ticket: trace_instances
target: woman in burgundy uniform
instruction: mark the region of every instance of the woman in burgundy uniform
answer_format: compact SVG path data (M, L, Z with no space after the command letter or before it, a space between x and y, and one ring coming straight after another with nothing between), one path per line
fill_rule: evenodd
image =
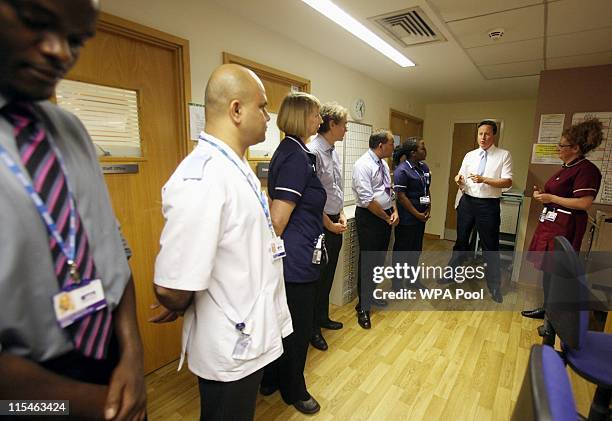
M558 154L563 163L562 168L547 181L543 190L534 185L533 198L544 205L539 222L529 247L529 252L542 252L551 251L553 247L553 241L556 236L565 236L577 252L579 251L588 221L588 216L587 212L598 193L601 181L601 173L595 165L585 158L586 154L600 145L603 139L602 124L595 118L572 126L563 132L560 142L557 146ZM523 316L533 318L544 318L544 308L538 308L534 310L522 311ZM533 253L529 258L539 270L542 265L542 253ZM545 277L544 282L545 295L547 290Z

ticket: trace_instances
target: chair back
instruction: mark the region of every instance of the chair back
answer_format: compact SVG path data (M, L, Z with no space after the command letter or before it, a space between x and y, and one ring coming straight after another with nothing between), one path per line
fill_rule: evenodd
M565 345L575 349L579 349L584 340L588 326L588 311L584 309L588 301L588 288L585 278L584 268L571 244L565 237L559 236L554 238L553 267L548 269L550 276L550 282L547 301L545 305L547 317L557 334Z
M570 383L564 364L554 349L548 346L538 345L532 345L528 366L511 420L516 421L576 421L578 417Z

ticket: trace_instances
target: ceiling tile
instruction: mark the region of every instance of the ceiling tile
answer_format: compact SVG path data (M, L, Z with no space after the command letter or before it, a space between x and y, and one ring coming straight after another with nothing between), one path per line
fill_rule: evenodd
M547 46L547 57L560 57L593 53L599 53L608 51L612 51L612 27L608 28L600 29L548 37Z
M478 67L486 79L491 79L515 77L519 77L531 75L539 75L544 68L544 60L536 60L532 61L512 63L483 66Z
M549 2L548 7L548 14L547 35L556 35L612 26L612 1L608 0L561 0L554 2Z
M538 5L499 13L449 23L448 25L456 40L465 48L469 48L531 39L543 37L544 8L542 4ZM488 33L491 29L504 28L504 37L496 41L489 38Z
M547 70L557 69L580 67L612 64L612 52L604 52L606 53L587 54L576 56L560 57L547 59Z
M494 13L541 3L541 0L491 0L487 1L477 0L429 0L428 2L440 15L446 22Z
M466 50L468 54L472 59L476 65L488 65L524 61L538 60L543 58L543 38L530 40L472 48Z

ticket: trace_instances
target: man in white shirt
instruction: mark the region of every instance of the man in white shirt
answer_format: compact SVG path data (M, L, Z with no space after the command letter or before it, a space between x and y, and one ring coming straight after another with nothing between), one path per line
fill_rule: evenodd
M355 219L360 251L358 266L358 287L359 301L355 308L359 325L365 329L371 329L370 310L371 304L383 307L388 304L385 300L373 298L374 285L372 277L374 266L383 266L389 243L392 227L398 225L399 219L396 207L392 200L391 191L391 177L388 165L385 159L392 155L394 147L392 132L384 130L376 132L371 135L369 141L369 150L355 162L353 171L352 188L356 197L356 206Z
M462 193L457 206L457 239L449 266L456 266L461 265L467 256L465 252L469 250L469 242L471 233L475 225L479 236L487 265L485 274L488 288L494 301L501 303L503 299L500 288L499 242L500 214L500 198L503 190L512 187L512 160L509 152L494 145L494 139L497 132L497 126L494 121L486 120L478 124L477 141L480 147L466 154L455 180Z
M179 166L164 187L162 193L164 215L166 223L160 239L161 248L155 266L155 291L160 303L167 309L156 318L161 322L173 319L173 313L184 312L183 339L180 367L187 352L189 369L199 377L201 418L208 420L251 420L254 415L257 390L263 374L263 367L278 358L283 352L282 339L293 331L287 306L282 270L282 242L273 232L267 197L245 158L246 148L264 140L268 115L266 110L267 100L263 84L253 72L237 65L223 65L214 71L206 87L205 100L206 124L197 146Z

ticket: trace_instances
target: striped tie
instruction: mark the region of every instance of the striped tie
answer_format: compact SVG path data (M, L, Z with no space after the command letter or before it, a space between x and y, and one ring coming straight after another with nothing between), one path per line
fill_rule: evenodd
M378 163L380 172L381 172L384 187L386 194L390 196L391 194L391 186L390 175L387 171L382 159L379 159Z
M47 134L42 124L36 117L30 104L24 103L11 103L2 108L2 113L13 126L16 142L23 165L29 174L35 190L45 204L64 242L68 244L70 205L67 181L57 156L50 144ZM112 314L105 308L74 323L67 328L70 332L76 349L85 356L97 359L105 359L112 328ZM95 279L96 271L92 254L89 247L87 235L82 225L78 212L76 212L76 252L74 260L83 279ZM50 234L49 243L56 276L60 287L66 287L74 283L70 275L67 259L60 246Z

